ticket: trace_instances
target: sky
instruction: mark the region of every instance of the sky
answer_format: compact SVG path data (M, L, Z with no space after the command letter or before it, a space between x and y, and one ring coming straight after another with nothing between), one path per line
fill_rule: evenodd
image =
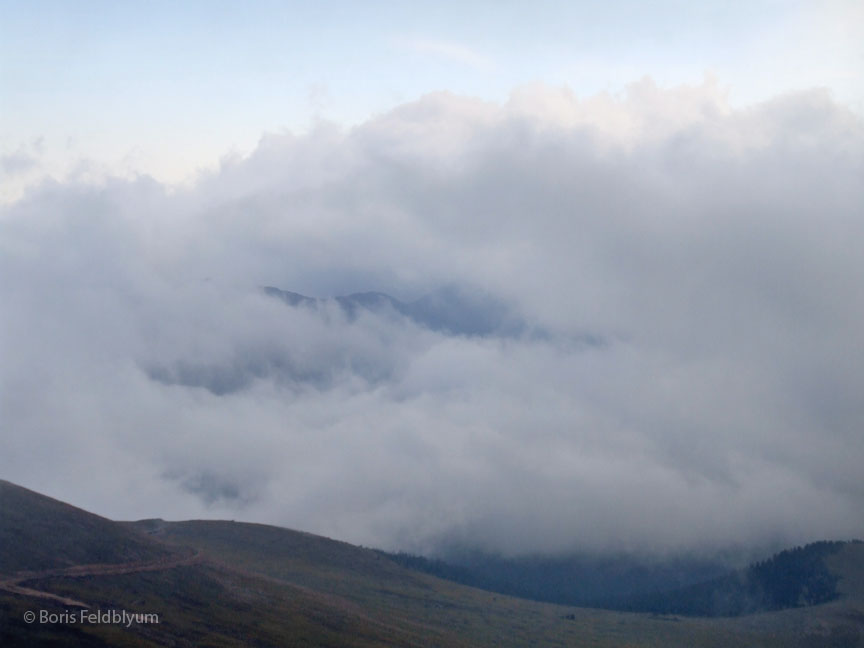
M569 88L579 96L624 92L627 85L647 75L662 86L700 83L706 74L715 75L734 105L742 106L787 91L813 87L829 88L834 98L863 115L864 9L855 0L718 2L463 2L183 2L13 1L0 1L0 153L4 172L2 198L9 200L47 173L56 178L145 173L170 184L194 179L200 169L214 169L224 155L250 153L265 132L306 132L322 119L350 126L428 93L443 90L493 101L506 101L515 88L536 82Z
M535 552L720 550L864 536L864 405L864 262L857 243L864 239L864 111L862 107L862 9L855 2L645 3L194 3L1 2L0 49L0 429L0 476L112 518L218 518L274 523L370 546L429 553L454 543L512 555ZM407 302L429 295L462 294L463 302L504 311L521 325L478 336L431 329L391 312L363 312L354 320L328 302L316 310L292 308L260 291L264 285L319 297L379 290Z

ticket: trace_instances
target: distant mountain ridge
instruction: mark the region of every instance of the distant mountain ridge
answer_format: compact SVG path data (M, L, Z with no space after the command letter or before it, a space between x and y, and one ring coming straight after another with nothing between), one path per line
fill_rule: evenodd
M141 365L149 378L162 384L204 388L218 396L237 392L249 387L257 380L273 380L283 385L312 386L325 390L348 374L356 374L373 384L389 379L397 369L395 357L330 338L326 352L317 355L304 353L302 341L297 343L286 330L285 343L239 345L231 350L230 356L209 360L192 357ZM503 302L487 294L453 286L443 288L411 302L404 302L381 292L363 292L329 298L316 298L270 286L260 288L263 294L295 309L303 309L321 316L322 326L337 325L342 318L350 324L357 322L363 314L392 321L403 320L444 335L516 337L530 332L525 323ZM342 316L333 322L334 308ZM541 331L531 330L530 335L543 335Z
M218 396L235 393L248 388L259 380L271 380L281 385L327 389L349 374L355 374L374 385L390 379L398 372L399 353L389 353L386 344L377 351L369 345L352 345L353 336L323 336L325 345L312 346L318 353L309 353L302 341L286 328L284 339L238 341L225 347L223 353L212 358L180 352L175 359L140 363L141 369L150 379L163 384L205 389ZM588 332L555 332L529 322L507 303L483 291L450 285L406 303L383 292L361 292L326 298L313 297L271 286L260 287L260 293L291 308L320 318L322 332L339 333L338 326L360 324L366 316L381 323L396 324L386 332L395 333L403 323L444 336L483 339L518 339L529 343L542 342L561 344L571 349L605 346L609 341L601 335Z
M434 331L455 335L484 336L488 335L517 336L528 330L526 324L503 302L485 293L452 286L442 288L411 302L403 302L385 293L377 292L362 292L328 298L316 298L270 286L263 286L262 291L268 296L279 299L292 307L320 308L330 303L338 305L350 319L356 318L362 310L378 314L387 313L403 316L418 325Z

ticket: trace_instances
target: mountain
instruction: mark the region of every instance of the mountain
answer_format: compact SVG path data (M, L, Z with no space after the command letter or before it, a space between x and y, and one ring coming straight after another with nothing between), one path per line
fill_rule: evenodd
M339 336L339 341L328 344L326 353L310 353L287 332L284 340L269 344L254 342L232 345L225 355L205 361L198 357L179 357L172 361L142 363L142 369L150 379L171 386L178 385L205 389L218 396L235 393L248 388L258 380L272 380L282 385L326 389L350 374L355 374L373 385L390 379L398 369L398 354L382 353L363 345L352 345L352 336ZM412 302L402 302L384 293L364 292L324 299L310 297L270 286L262 288L263 294L281 301L291 308L304 309L320 315L322 327L356 323L363 313L393 323L406 320L417 326L447 335L482 336L517 336L530 331L503 303L483 293L454 287L445 288ZM543 332L531 330L529 334L540 336ZM341 313L341 317L333 317L334 313Z
M554 603L638 612L699 616L737 616L820 604L835 600L840 596L838 575L828 566L834 558L845 551L862 551L860 541L842 542L823 541L782 551L767 559L751 564L746 569L730 570L725 560L688 557L678 557L662 559L627 555L608 556L576 555L560 557L535 556L507 558L476 552L457 554L447 560L426 558L403 553L385 555L404 566L468 585L505 594Z
M837 599L841 595L838 590L839 576L830 567L831 559L842 551L853 553L862 551L860 541L847 542L826 542L822 541L780 552L766 560L755 563L744 569L686 587L632 597L615 606L620 609L668 614L683 614L703 616L733 616L819 604Z
M259 381L271 381L283 387L302 389L309 387L325 390L343 382L347 376L356 376L372 385L379 385L393 379L404 366L404 354L413 353L412 345L396 348L388 342L398 331L399 325L408 322L420 328L448 336L507 338L554 341L569 347L594 347L606 344L604 337L589 333L555 334L527 323L510 307L487 293L454 286L445 287L411 302L404 302L381 292L365 292L327 298L315 298L270 286L260 289L264 294L294 309L301 309L320 318L320 335L326 344L306 344L286 328L284 338L265 342L256 339L232 341L211 358L205 360L198 354L181 352L173 359L141 361L141 369L151 380L170 386L180 386L205 389L217 396L236 393L249 388ZM364 336L347 335L342 327L356 325L363 315L378 319L370 343L360 343Z
M381 292L362 292L326 299L317 299L267 285L261 289L267 295L281 300L292 307L322 308L331 303L338 305L351 320L364 311L380 314L400 315L420 326L435 331L453 335L484 336L490 335L517 336L528 330L526 324L503 302L486 293L453 286L445 287L411 302L403 302Z
M499 593L558 604L596 607L618 607L620 600L700 583L725 574L729 571L728 560L681 556L665 559L624 554L609 555L577 554L561 556L547 556L535 555L511 558L474 551L459 551L446 553L444 558L432 559L404 553L385 554L391 559L407 567L460 583Z
M0 646L579 646L762 646L767 647L862 646L864 613L862 544L846 545L824 560L837 581L838 599L824 604L734 618L690 618L589 609L535 602L471 588L405 568L376 551L306 533L265 525L223 521L165 521L113 522L3 481L0 485L0 535L5 562L0 577ZM82 611L139 615L127 623L95 622L77 617ZM26 623L26 612L56 615L53 621Z
M93 563L123 563L163 558L172 553L163 546L154 544L133 531L101 517L39 494L1 479L0 482L0 575L29 570L41 570L67 567L71 565Z

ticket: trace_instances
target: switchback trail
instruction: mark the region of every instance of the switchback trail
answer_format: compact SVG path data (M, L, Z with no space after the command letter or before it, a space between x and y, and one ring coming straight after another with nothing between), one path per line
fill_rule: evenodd
M88 608L92 606L81 601L22 586L23 582L46 578L74 578L92 576L120 575L134 573L165 570L200 563L203 559L200 552L196 551L190 555L178 558L165 558L155 561L112 564L99 564L77 565L66 568L62 568L39 571L32 571L20 572L12 576L0 576L0 589L11 593L56 601L66 605Z

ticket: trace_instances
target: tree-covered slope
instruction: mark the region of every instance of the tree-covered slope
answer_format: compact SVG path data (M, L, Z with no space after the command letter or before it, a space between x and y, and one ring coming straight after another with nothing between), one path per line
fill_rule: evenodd
M822 541L783 551L766 560L755 563L743 570L688 587L636 597L621 603L617 608L633 611L701 616L735 616L760 612L815 605L832 601L838 597L839 575L831 570L826 559L840 551L848 543Z

